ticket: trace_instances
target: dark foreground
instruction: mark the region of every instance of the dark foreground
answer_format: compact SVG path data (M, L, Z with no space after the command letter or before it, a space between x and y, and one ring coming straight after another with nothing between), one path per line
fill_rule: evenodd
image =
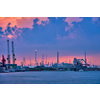
M0 84L100 84L100 71L86 71L82 72L72 71L31 71L33 72L29 71L27 72L18 72L4 73L0 73Z

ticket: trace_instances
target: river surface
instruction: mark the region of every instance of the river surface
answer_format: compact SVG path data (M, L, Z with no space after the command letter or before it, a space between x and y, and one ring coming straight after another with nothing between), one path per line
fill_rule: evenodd
M100 71L90 71L82 72L66 71L30 71L26 72L18 72L4 73L0 73L0 84L100 84Z

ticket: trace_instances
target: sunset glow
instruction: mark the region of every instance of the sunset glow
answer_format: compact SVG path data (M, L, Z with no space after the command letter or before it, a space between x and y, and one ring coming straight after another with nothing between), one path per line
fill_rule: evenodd
M87 61L90 65L90 60L92 65L94 64L99 65L100 65L100 18L98 17L92 17L94 18L88 17L0 17L0 60L3 54L4 56L5 54L5 58L7 58L7 39L9 39L10 43L10 47L11 63L12 61L12 51L11 42L14 41L14 46L15 56L17 60L16 61L16 62L19 66L23 60L23 58L24 56L26 61L26 65L30 65L30 57L32 58L31 62L33 66L35 63L35 50L37 50L37 59L39 63L42 61L42 54L45 54L44 59L44 63L46 58L46 55L48 55L47 62L52 63L52 62L55 63L57 62L57 50L59 53L60 57L59 59L60 63L64 62L73 63L73 61L74 57L82 59L84 59L84 52L86 52L87 56Z

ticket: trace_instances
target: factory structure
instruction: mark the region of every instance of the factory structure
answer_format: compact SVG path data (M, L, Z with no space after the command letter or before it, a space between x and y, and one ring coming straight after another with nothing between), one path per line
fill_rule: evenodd
M1 61L3 62L0 62L0 72L4 71L7 72L8 72L8 69L12 69L12 71L15 67L16 69L17 64L15 64L15 60L16 60L14 52L14 44L12 40L12 58L13 62L12 60L13 64L11 64L10 57L10 53L9 44L9 40L7 40L7 55L8 53L7 57L7 61L6 59L3 54L2 56L2 60ZM5 63L8 62L7 64Z
M35 50L35 63L33 67L31 61L31 56L30 59L30 63L27 67L26 64L25 57L23 57L23 61L21 62L21 66L16 66L18 65L14 62L16 61L14 50L14 43L13 41L11 42L12 46L12 63L11 65L11 60L10 60L11 58L10 53L9 40L7 40L7 61L6 58L5 59L4 55L2 55L2 59L0 63L0 72L5 72L20 71L34 71L49 70L59 70L74 71L81 71L79 70L84 71L90 71L88 70L92 71L95 70L96 72L96 70L100 71L100 70L99 66L95 66L91 67L90 64L87 63L86 52L84 54L84 59L80 59L74 58L73 60L73 64L70 63L70 60L68 64L66 60L66 62L59 63L59 57L60 59L59 52L57 52L57 58L56 56L57 60L56 63L53 63L52 61L51 65L48 61L47 63L47 58L48 56L44 54L42 54L42 61L39 62L37 56L37 50Z

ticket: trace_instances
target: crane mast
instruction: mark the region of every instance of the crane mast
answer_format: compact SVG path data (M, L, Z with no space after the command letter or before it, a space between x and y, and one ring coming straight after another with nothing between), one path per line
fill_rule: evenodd
M14 52L14 45L12 40L12 52L13 62L13 66L11 67L15 68L15 60L16 60Z
M10 68L10 58L9 47L9 40L7 40L7 44L8 52L8 59L7 57L8 63L8 68Z

